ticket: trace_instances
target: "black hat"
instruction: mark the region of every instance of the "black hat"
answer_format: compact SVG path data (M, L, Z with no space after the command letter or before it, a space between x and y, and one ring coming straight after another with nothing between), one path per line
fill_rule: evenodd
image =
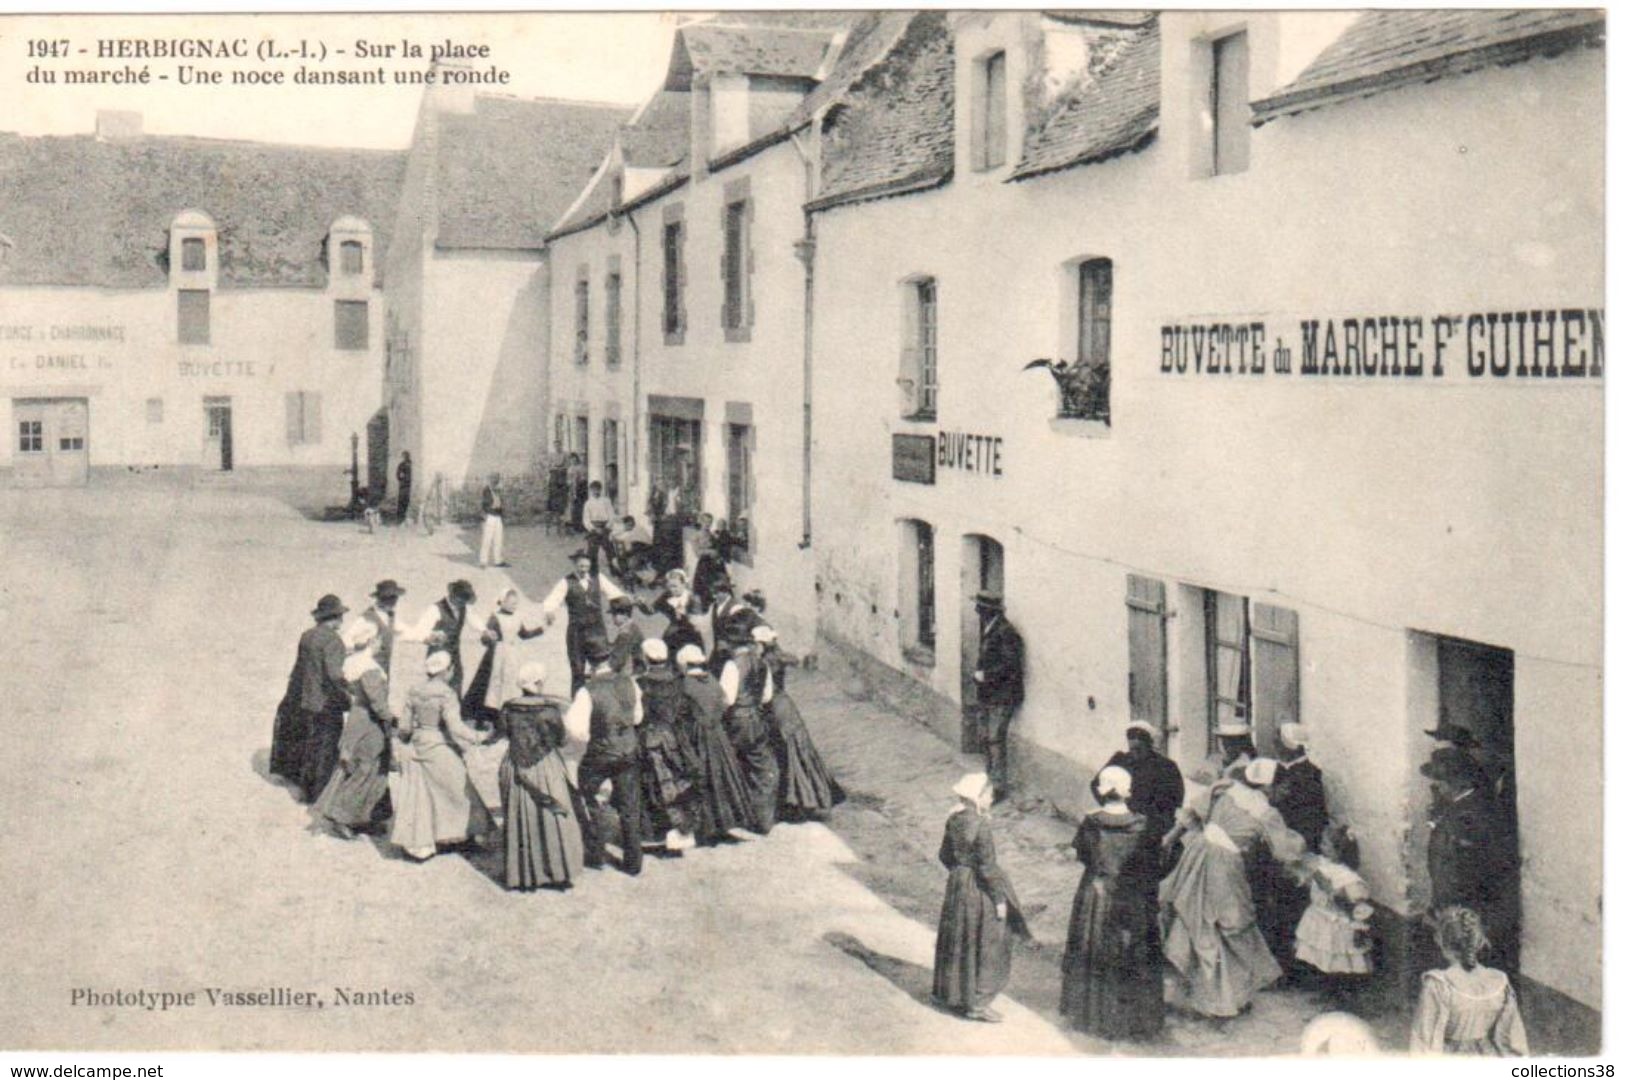
M594 634L585 640L582 647L585 658L590 662L596 664L608 660L612 654L612 647L605 637Z
M406 590L392 579L385 579L377 584L372 594L374 598L382 600L396 599L405 594Z
M572 563L582 559L591 559L591 554L585 549L578 549L572 553L569 557Z
M1426 730L1425 734L1438 741L1447 743L1463 749L1476 749L1481 745L1471 731L1458 725L1447 722L1441 722L1437 728Z
M730 576L724 571L720 571L711 578L710 584L712 592L725 592L731 595L735 590L735 586Z
M333 594L327 594L320 598L316 607L311 614L318 623L341 617L349 610L342 602L338 596Z
M743 594L741 598L745 603L759 610L765 611L766 603L764 593L759 589L752 589Z
M735 616L727 621L723 626L722 636L725 641L732 645L748 645L753 643L752 631L756 620L749 617L743 617Z
M634 608L633 602L627 597L623 595L612 598L609 602L609 609L611 613L631 614Z
M1005 604L1001 595L988 590L981 590L976 593L975 606L994 609L1002 609Z
M1462 750L1452 747L1435 750L1429 761L1421 767L1420 772L1425 778L1443 781L1458 785L1476 785L1482 781L1482 773L1477 764Z
M460 599L468 603L475 602L476 594L473 586L466 580L460 579L450 583L447 588L448 595L456 599Z

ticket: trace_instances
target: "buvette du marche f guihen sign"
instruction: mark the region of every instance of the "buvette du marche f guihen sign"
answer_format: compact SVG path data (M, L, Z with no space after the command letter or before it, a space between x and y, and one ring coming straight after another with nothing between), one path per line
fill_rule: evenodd
M1258 321L1209 321L1197 324L1171 323L1161 326L1161 372L1176 375L1230 375L1463 380L1468 381L1578 379L1601 379L1604 366L1604 313L1599 309L1572 308L1453 314L1298 319L1290 331Z

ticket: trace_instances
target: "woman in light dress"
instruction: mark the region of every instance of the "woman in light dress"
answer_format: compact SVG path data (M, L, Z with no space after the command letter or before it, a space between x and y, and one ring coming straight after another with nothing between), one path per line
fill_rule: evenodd
M396 719L390 707L387 678L377 660L382 641L376 623L364 618L353 621L341 636L350 651L342 669L352 702L340 739L338 765L315 804L314 810L330 831L343 839L353 838L355 830L368 827L388 790L387 772L391 738Z
M1421 995L1412 1028L1411 1048L1414 1053L1498 1056L1527 1056L1529 1051L1526 1033L1513 987L1505 972L1482 966L1479 959L1490 945L1477 912L1463 906L1450 906L1438 912L1435 934L1438 945L1449 964L1446 968L1427 972L1423 978Z
M485 655L463 699L465 713L481 728L488 728L496 724L507 701L520 696L519 673L524 661L518 643L540 636L545 630L542 626L525 621L518 613L521 597L517 588L509 587L499 595L496 609L489 618L481 638L486 647Z
M495 827L488 810L472 784L463 758L467 750L480 744L482 737L463 722L457 695L446 679L452 665L448 653L431 652L424 663L429 682L411 689L398 734L397 754L400 770L391 777L390 788L395 813L391 841L414 859L425 860L433 856L440 845L453 845L486 837Z
M1171 971L1164 990L1168 1003L1211 1018L1235 1017L1249 1007L1256 992L1274 982L1283 973L1260 932L1247 872L1247 858L1263 844L1275 859L1295 870L1305 853L1305 841L1290 829L1266 797L1278 763L1261 757L1249 763L1237 779L1219 781L1182 812L1183 848L1178 864L1159 888L1159 918L1164 954Z

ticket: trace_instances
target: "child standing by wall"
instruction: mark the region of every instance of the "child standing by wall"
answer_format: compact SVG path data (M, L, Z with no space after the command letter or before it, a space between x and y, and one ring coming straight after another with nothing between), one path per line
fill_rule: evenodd
M1424 974L1421 995L1412 1029L1411 1052L1499 1056L1528 1056L1527 1036L1511 982L1504 972L1480 965L1479 958L1490 945L1478 914L1467 907L1449 906L1438 912L1435 934L1439 948L1449 963L1446 968Z

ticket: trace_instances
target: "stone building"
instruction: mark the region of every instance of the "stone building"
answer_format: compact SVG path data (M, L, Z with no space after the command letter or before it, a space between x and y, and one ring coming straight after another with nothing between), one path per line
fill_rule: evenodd
M383 344L379 256L387 242L403 164L401 153L291 146L143 134L140 114L102 113L94 136L0 136L0 391L7 402L7 437L0 441L0 469L22 484L83 484L93 471L153 467L190 472L348 465L352 438L377 408Z
M1285 721L1308 726L1334 809L1360 835L1367 876L1387 914L1410 920L1426 907L1427 731L1443 721L1471 728L1514 809L1521 862L1522 966L1545 1018L1601 1004L1603 289L1603 14L1591 11L1390 11L1362 14L1244 12L982 13L920 19L824 124L820 192L813 202L813 531L820 630L958 737L973 695L977 589L1000 591L1028 642L1028 697L1015 723L1020 784L1075 813L1091 805L1086 784L1134 718L1154 724L1174 760L1190 769L1211 751L1219 722L1244 720L1269 754ZM1385 935L1402 957L1405 931L1396 919Z

